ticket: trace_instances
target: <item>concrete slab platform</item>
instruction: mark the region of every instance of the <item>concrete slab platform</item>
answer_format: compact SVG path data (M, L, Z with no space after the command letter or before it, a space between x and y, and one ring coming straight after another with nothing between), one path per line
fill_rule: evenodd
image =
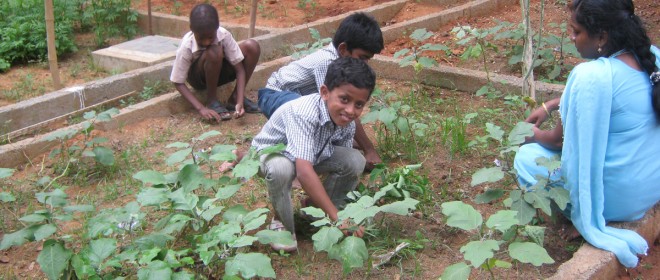
M178 47L180 43L180 38L167 37L156 35L143 37L92 52L94 63L109 72L123 72L146 67L154 65L174 58Z

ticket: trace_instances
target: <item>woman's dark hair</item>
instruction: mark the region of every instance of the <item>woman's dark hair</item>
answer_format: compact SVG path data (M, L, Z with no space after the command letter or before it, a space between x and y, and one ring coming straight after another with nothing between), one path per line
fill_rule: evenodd
M190 29L193 33L206 31L213 30L217 30L219 26L219 17L216 9L212 5L206 4L199 4L194 7L191 11L189 19L190 23Z
M380 53L384 47L382 32L378 23L371 15L359 12L350 15L341 22L333 38L332 44L337 48L341 43L345 43L348 51L352 51L354 49L361 49L376 54Z
M620 50L627 50L633 52L637 57L640 64L643 69L649 76L659 70L655 64L656 57L650 50L651 42L646 32L643 22L634 12L634 5L632 0L573 0L570 8L574 15L576 22L585 28L590 37L597 36L602 32L606 32L608 36L607 42L603 47L603 56L608 56ZM660 119L660 83L656 83L652 88L652 105L658 119Z
M340 57L335 60L328 66L328 70L324 82L327 88L331 91L335 88L345 84L350 84L359 89L367 89L370 96L375 87L376 74L367 63L360 59L349 57Z

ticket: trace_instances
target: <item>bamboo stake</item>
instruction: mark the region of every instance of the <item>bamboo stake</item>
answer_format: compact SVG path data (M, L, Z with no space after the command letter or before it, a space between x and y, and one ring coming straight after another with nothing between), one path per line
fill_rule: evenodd
M254 35L255 28L256 22L256 16L257 6L258 0L252 0L252 2L250 14L250 25L249 29L248 38L252 38Z
M53 4L53 0L44 0L45 4L45 16L47 36L47 42L48 56L49 66L55 90L61 89L62 87L60 80L57 59L57 53L55 43L55 30L54 25Z
M151 4L151 0L149 0L147 1L148 13L148 33L151 35L153 35L152 22L152 13Z
M533 43L533 39L532 28L530 20L530 0L520 0L521 9L522 13L525 36L523 54L523 66L522 64L523 81L522 90L523 96L528 96L534 100L535 100L535 90L533 68L534 58Z

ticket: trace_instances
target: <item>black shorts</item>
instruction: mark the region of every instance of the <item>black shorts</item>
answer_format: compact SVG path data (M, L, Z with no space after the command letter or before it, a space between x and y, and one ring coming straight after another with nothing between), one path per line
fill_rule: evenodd
M203 90L207 88L205 75L203 71L198 71L197 63L201 60L198 57L191 65L190 70L188 73L187 82L194 88L198 90ZM234 67L228 60L224 59L221 70L219 74L218 82L218 86L226 84L231 82L236 79L236 75Z

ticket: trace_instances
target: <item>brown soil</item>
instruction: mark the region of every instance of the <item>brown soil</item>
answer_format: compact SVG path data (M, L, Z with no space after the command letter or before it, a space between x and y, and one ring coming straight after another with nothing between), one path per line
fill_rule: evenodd
M423 173L428 173L437 204L420 218L388 218L387 227L398 233L394 238L414 238L416 230L432 241L413 256L379 270L359 269L346 278L395 279L403 278L436 279L445 267L462 259L457 249L467 241L468 235L445 226L439 207L442 202L458 199L468 202L484 189L469 187L471 174L477 169L489 165L497 153L493 151L470 152L463 156L452 156L443 145L437 145L425 157ZM167 144L196 136L211 129L223 132L221 139L213 139L221 143L237 145L244 149L266 120L259 115L248 115L241 119L210 125L199 120L193 112L164 118L151 119L108 132L97 131L98 135L109 138L116 153L138 153L143 156L132 161L144 160L149 168L166 170L164 162L171 149L165 148ZM348 1L316 0L308 2L306 10L296 7L298 0L260 0L257 26L289 27L384 2L379 0ZM273 265L280 279L310 279L325 278L334 279L342 277L340 265L335 261L328 260L325 254L314 254L311 239L302 239L299 253L286 257L271 254ZM107 183L107 178L92 176L83 180L84 184L66 181L67 193L79 203L94 203L99 208L116 207L134 199L138 186L129 186L122 182ZM436 54L435 58L442 64L482 70L482 63L473 60L461 61L458 57L463 49L453 43L450 30L457 25L469 25L480 28L493 27L496 19L517 22L521 14L516 5L493 12L493 16L465 20L428 29L437 33L428 42L445 44L452 47L452 55ZM553 274L559 264L568 260L583 241L564 242L555 234L559 225L547 223L546 247L557 264L537 268L527 265L519 265L513 269L496 271L498 279L522 278L529 279L545 278ZM35 261L40 245L33 243L0 253L0 277L44 278ZM65 85L68 86L110 75L90 68L90 49L60 60L60 74ZM34 165L22 167L8 183L1 186L25 194L29 200L35 191L34 183L43 175L54 177L53 162L45 158L33 159ZM4 91L15 87L27 75L31 75L39 88L33 91L52 92L47 64L32 64L13 68L9 72L0 75L0 90ZM456 99L461 112L475 112L482 108L503 108L502 104L494 105L487 100L465 93L431 88L427 90L433 99ZM638 268L630 271L620 279L660 279L660 251L657 241ZM221 13L221 22L249 23L249 1L211 0ZM658 45L660 38L660 4L650 0L636 0L637 10L647 23L652 40ZM396 23L445 8L419 1L409 1L401 14L383 25ZM186 16L193 5L202 1L153 0L152 11ZM246 204L250 192L255 198L248 207L269 206L265 191L260 183L252 179L236 200ZM568 17L562 6L554 4L564 1L551 1L546 6L546 22L560 22ZM494 54L489 61L489 69L495 72L516 74L518 70L508 66L500 54ZM409 39L402 38L386 46L383 54L390 55L402 48L410 46ZM378 86L406 91L412 85L402 82L380 81ZM500 207L488 204L475 206L486 218ZM483 134L483 129L470 126L468 132L468 140ZM442 109L440 105L436 112L444 118L454 107ZM485 271L472 273L471 279L490 277ZM90 35L80 35L78 39L92 46ZM135 7L144 9L147 0L135 1ZM389 161L391 166L410 162L394 159ZM258 246L254 249L269 254L269 248ZM16 228L15 224L7 222L2 229ZM0 106L11 103L0 96ZM367 125L367 132L373 140L373 130ZM129 176L140 170L124 170ZM310 3L316 3L316 8L311 8Z

